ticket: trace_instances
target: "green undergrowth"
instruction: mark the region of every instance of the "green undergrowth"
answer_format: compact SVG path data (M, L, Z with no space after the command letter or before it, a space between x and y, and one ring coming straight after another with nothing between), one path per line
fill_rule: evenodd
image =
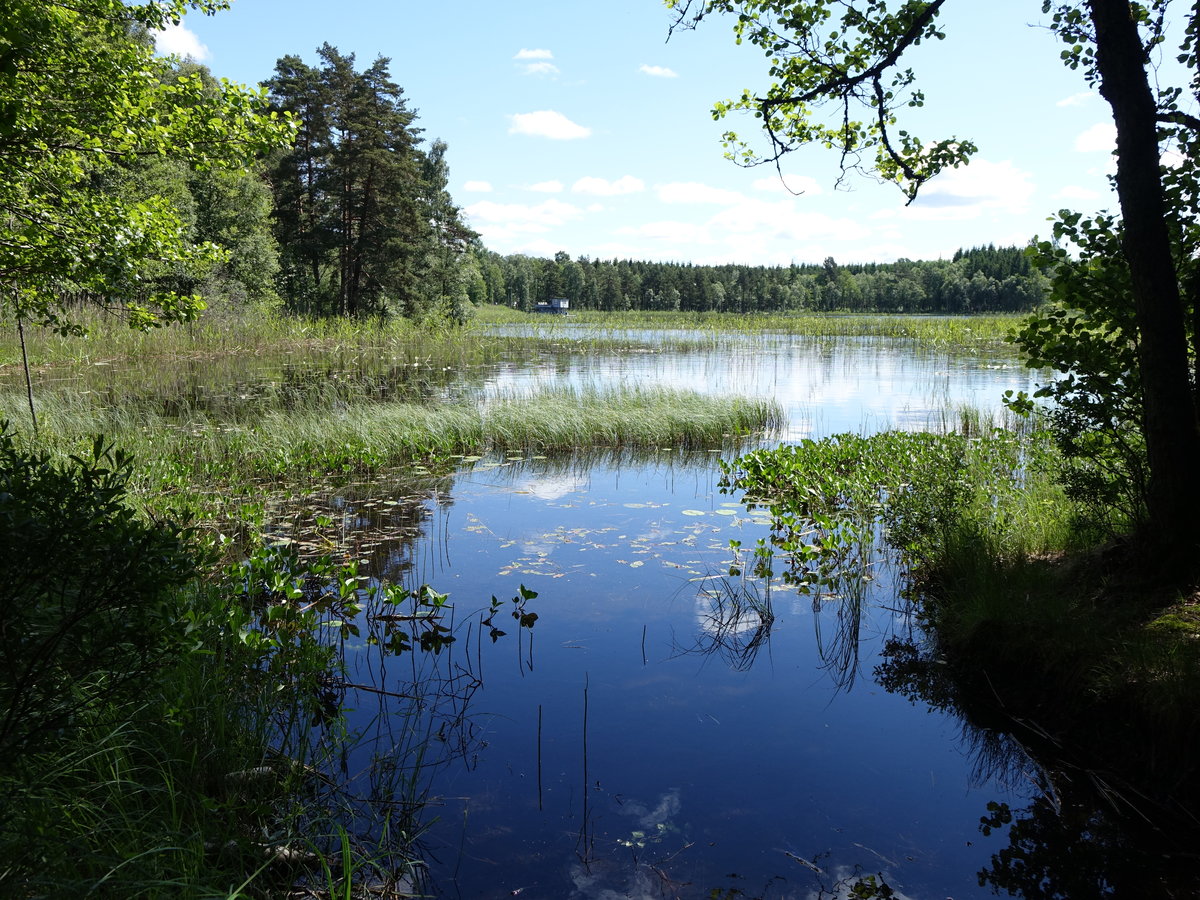
M1200 799L1200 769L1192 758L1200 717L1200 601L1157 582L1152 554L1125 544L1101 543L1056 481L1057 453L1047 433L997 430L979 436L889 433L868 437L844 435L746 455L727 469L726 488L745 492L748 504L768 508L774 525L768 548L785 565L783 576L804 591L848 596L882 555L896 559L907 576L908 592L925 627L922 643L910 653L926 667L913 696L1017 733L1049 761L1094 772L1131 806L1183 811Z
M136 515L127 503L132 459L97 440L90 452L67 462L20 448L10 431L0 431L0 569L8 602L0 667L0 895L7 897L126 897L243 898L295 896L369 896L372 889L397 894L420 892L413 845L421 833L422 760L433 756L432 680L416 677L405 693L415 701L389 719L390 743L367 788L336 778L339 764L362 737L348 732L342 711L351 703L342 664L345 640L367 641L395 653L425 657L454 638L443 624L447 598L425 587L412 592L358 575L357 566L259 536L231 564L215 566L222 554L189 528Z

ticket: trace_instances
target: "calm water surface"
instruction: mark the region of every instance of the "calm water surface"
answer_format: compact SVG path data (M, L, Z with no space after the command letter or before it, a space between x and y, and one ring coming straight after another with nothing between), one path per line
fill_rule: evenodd
M881 689L872 676L885 640L914 630L890 567L881 563L862 603L838 596L814 600L774 585L729 576L732 538L751 548L769 525L719 488L718 454L662 450L636 458L552 459L493 457L466 462L453 477L423 485L416 509L383 487L361 486L329 500L351 526L405 516L404 539L368 542L375 572L414 587L423 581L449 593L459 640L437 657L387 659L364 643L350 649L350 680L385 691L406 694L418 670L445 689L414 712L411 702L370 691L351 692L352 725L367 736L348 769L369 779L372 760L423 745L430 800L426 849L432 889L449 896L546 898L835 896L850 875L880 873L905 897L986 897L975 876L1005 839L979 833L988 800L1021 801L1033 790L1019 773L1006 784L987 777L962 739L958 721ZM511 360L484 374L474 385L483 399L560 385L646 384L779 399L789 413L786 441L850 430L940 427L959 403L997 411L1003 390L1030 390L1035 379L1013 359L923 352L904 342L881 340L806 340L774 335L684 354L660 346L648 335L645 349L608 355L580 352ZM776 618L769 629L750 613L731 616L724 591L742 586L770 605ZM478 621L493 594L505 606L495 621L508 633L493 643ZM538 616L533 628L519 628L509 613L521 585L538 593L521 608Z

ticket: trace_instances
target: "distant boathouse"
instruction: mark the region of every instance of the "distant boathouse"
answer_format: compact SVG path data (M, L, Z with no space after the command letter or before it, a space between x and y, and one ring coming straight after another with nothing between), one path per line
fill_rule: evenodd
M545 302L538 302L534 308L534 312L541 313L563 315L567 315L569 310L569 300L565 298L552 298Z

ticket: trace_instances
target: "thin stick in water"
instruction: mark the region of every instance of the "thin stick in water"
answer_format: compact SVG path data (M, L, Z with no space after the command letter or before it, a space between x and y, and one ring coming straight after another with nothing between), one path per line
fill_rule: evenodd
M27 397L34 435L38 436L38 423L35 408L30 369L27 354L23 321L22 317L18 314L17 323L22 359L27 391Z

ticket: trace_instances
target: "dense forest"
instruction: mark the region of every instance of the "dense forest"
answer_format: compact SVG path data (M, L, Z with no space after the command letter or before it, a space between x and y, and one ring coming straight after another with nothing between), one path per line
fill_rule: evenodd
M889 264L840 265L830 257L821 264L768 267L738 265L704 266L624 260L573 260L563 251L548 259L475 251L468 263L470 298L527 310L554 297L568 298L573 309L722 311L744 313L793 310L966 313L1028 311L1042 303L1046 281L1021 248L988 247L957 251L953 259L922 262L903 260Z

